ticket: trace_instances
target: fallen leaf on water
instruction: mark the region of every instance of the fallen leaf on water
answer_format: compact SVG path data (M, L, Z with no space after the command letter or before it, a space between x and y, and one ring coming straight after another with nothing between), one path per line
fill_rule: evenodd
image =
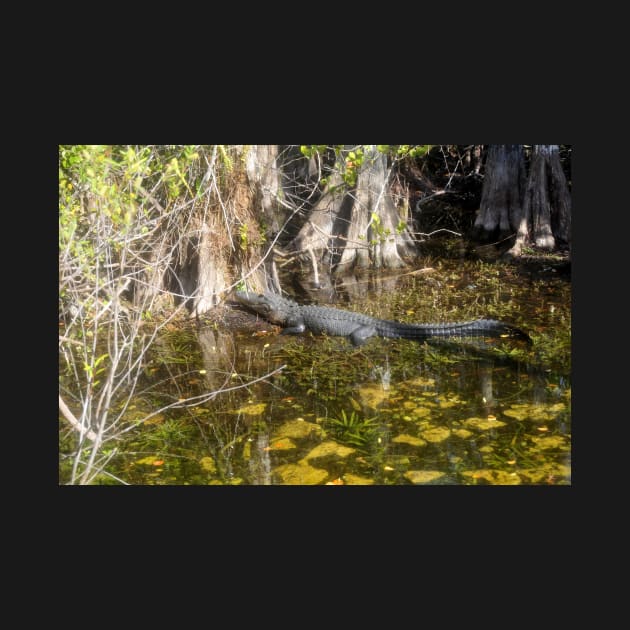
M159 462L155 456L148 456L143 458L135 461L136 464L149 465L158 465L160 464L155 464L155 462L163 463L164 462Z
M342 479L340 478L338 478L330 482L328 482L324 485L344 485L344 483Z
M200 464L202 469L208 472L216 472L216 465L212 457L207 456L200 459Z
M267 406L267 403L260 403L256 404L252 403L248 403L233 412L233 413L257 416L262 414L265 410Z

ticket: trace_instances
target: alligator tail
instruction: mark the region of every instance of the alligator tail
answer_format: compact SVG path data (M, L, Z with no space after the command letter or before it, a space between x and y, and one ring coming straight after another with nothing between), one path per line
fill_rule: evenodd
M460 324L446 324L442 326L431 327L429 335L434 336L448 337L457 336L474 336L505 337L518 338L526 341L531 344L532 341L528 334L516 327L496 320L483 319L473 321Z
M457 323L433 324L414 324L400 325L396 328L384 327L378 332L387 337L401 337L421 340L430 337L492 337L496 338L503 337L508 337L522 339L531 345L532 341L527 333L516 327L496 320L486 319L480 319L472 321Z

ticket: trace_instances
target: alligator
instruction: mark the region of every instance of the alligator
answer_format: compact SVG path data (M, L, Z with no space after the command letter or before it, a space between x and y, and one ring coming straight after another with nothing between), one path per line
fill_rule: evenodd
M355 346L362 345L369 338L374 336L423 340L433 337L510 337L522 339L531 344L530 336L518 328L493 319L479 319L471 321L450 323L407 324L389 320L378 319L364 314L335 308L311 305L301 305L278 294L269 292L260 293L243 291L237 291L233 294L238 302L261 316L270 322L283 327L282 334L297 334L309 331L315 334L323 334L348 337Z

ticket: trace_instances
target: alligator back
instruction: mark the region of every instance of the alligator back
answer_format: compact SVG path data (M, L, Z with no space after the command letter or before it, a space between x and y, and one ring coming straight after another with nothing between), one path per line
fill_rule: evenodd
M373 329L372 334L377 334L379 320L364 314L338 309L331 307L324 307L309 305L300 307L299 315L307 329L317 334L324 334L338 336L347 336L353 334L357 329L367 327Z

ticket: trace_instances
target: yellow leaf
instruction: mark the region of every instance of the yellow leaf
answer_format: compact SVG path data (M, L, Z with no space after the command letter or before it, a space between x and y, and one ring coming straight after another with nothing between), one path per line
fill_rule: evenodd
M264 412L267 407L267 403L261 403L255 404L251 403L253 404L248 404L236 410L235 413L240 414L253 415L255 416L260 415Z
M330 482L328 482L324 485L344 485L344 483L342 479L340 478L338 478Z
M136 464L149 465L156 465L155 462L158 461L157 457L153 456L148 456L143 458L135 461Z
M200 462L201 468L206 471L212 473L216 472L216 465L212 457L206 456L201 459Z

